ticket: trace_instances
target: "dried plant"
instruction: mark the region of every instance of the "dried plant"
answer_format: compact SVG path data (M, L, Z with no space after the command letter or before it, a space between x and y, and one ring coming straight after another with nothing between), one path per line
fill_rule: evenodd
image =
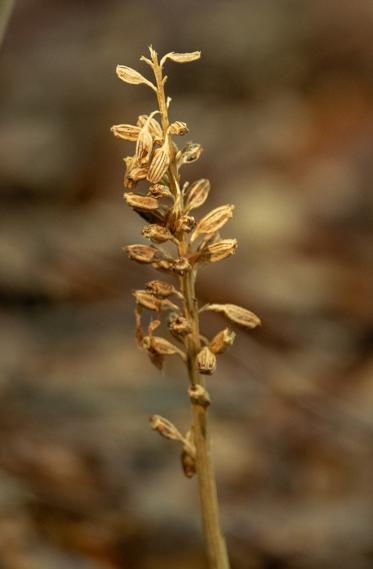
M225 542L220 528L218 503L214 471L211 459L208 425L208 411L210 397L205 385L205 377L216 372L217 358L234 343L235 333L228 328L218 332L211 341L200 334L199 314L208 311L222 312L230 321L248 328L254 328L260 324L259 318L248 310L232 304L207 304L200 308L195 295L195 285L198 269L203 265L219 261L233 254L237 247L237 239L220 239L219 231L233 215L234 205L225 204L211 211L197 222L191 212L204 204L210 192L210 182L204 178L181 186L180 171L182 167L195 161L201 156L202 148L199 144L188 143L180 149L173 138L188 133L187 125L181 121L170 122L168 112L171 99L166 97L164 88L167 77L163 72L166 62L186 63L200 59L200 52L184 53L169 52L159 61L157 53L150 47L150 58L143 56L139 59L149 65L154 75L152 82L135 70L126 66L117 66L117 76L128 84L145 84L156 93L158 108L146 115L139 116L136 125L122 124L113 126L112 131L116 137L136 143L134 154L125 158L124 197L133 210L147 222L141 234L153 244L133 244L126 248L129 258L140 263L150 264L163 274L178 276L178 286L162 280L153 280L145 284L144 290L134 290L137 342L157 368L161 368L166 356L178 355L186 366L189 380L188 392L192 406L192 424L185 436L168 420L158 415L151 417L151 426L163 436L180 444L182 465L185 475L190 478L196 473L198 479L203 526L210 569L229 569L229 562ZM163 315L173 341L156 334ZM156 315L156 319L151 318L145 335L142 326L142 314L145 309ZM141 181L147 181L147 194L132 192Z

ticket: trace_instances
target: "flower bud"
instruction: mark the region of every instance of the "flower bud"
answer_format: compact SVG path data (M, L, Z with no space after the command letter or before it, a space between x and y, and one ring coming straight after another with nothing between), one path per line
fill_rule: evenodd
M205 374L210 375L216 370L216 357L214 353L206 346L197 354L196 361L197 369L201 374Z

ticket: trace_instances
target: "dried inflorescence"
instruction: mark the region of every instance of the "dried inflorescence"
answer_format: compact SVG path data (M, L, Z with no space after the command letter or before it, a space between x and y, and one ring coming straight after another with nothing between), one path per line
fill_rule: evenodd
M115 136L135 144L134 153L124 158L125 168L124 185L126 190L124 196L128 205L147 222L142 231L142 236L150 241L151 245L137 244L127 246L126 250L130 259L139 263L150 264L161 273L179 278L180 289L174 284L160 280L154 280L147 283L144 290L137 290L133 293L136 300L136 336L139 344L148 354L152 363L161 369L166 356L177 355L188 365L192 402L206 407L210 400L199 374L212 375L217 367L217 356L226 351L234 342L235 333L227 328L217 333L210 341L199 335L198 310L191 310L186 285L188 277L194 282L198 269L203 265L220 261L235 253L238 241L234 238L221 239L219 232L233 215L234 208L233 204L224 204L210 211L197 221L190 213L205 204L211 189L208 179L201 179L180 185L181 167L197 160L201 156L202 148L199 144L189 142L180 148L176 139L189 132L185 122L177 120L170 124L168 114L171 99L165 97L164 86L167 79L163 72L164 66L168 60L179 63L186 63L200 59L200 52L186 53L168 53L159 62L157 54L150 46L150 57L140 57L153 71L154 80L149 80L137 71L126 66L117 66L117 76L126 83L137 85L142 84L151 88L157 95L157 108L138 117L136 124L118 124L111 129ZM247 328L254 328L260 324L259 318L249 310L230 304L207 304L200 309L200 313L209 310L222 313L230 320ZM156 416L158 420L152 419L153 427L169 439L172 429L169 422ZM180 346L153 332L161 325L161 317L166 313L166 325L173 338ZM150 311L157 317L151 321L145 334L140 320L144 309ZM145 191L140 192L136 189L141 181L146 183ZM183 445L183 457L190 452L190 445ZM159 246L167 243L172 246L167 248L170 254ZM180 441L185 439L181 435L175 438ZM195 469L188 468L188 476Z

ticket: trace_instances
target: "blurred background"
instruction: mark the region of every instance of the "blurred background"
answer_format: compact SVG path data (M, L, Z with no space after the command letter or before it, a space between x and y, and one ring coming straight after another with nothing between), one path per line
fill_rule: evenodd
M178 448L149 430L148 417L155 412L164 415L185 431L190 417L184 370L171 359L161 374L135 346L132 291L156 274L128 260L121 246L138 242L142 222L126 207L122 198L123 159L134 147L111 136L110 125L133 122L138 115L155 109L151 91L123 84L115 76L115 65L124 64L149 73L137 60L151 42L158 52L203 50L201 61L187 65L168 64L168 94L173 98L171 117L188 122L191 138L206 148L199 161L183 171L188 180L209 177L213 188L210 201L201 213L228 201L236 204L235 218L224 229L224 236L239 238L238 254L201 271L198 292L201 302L234 302L259 313L264 327L251 333L240 329L235 347L219 360L217 373L211 379L213 444L223 518L234 569L367 569L373 567L373 356L372 352L373 114L373 3L369 0L305 0L299 3L286 0L173 0L18 0L6 27L6 12L13 2L0 1L3 35L0 57L0 183L2 220L0 227L0 402L0 569L201 569L205 567L195 480L187 480L181 473ZM218 314L203 320L204 333L213 334L225 326Z

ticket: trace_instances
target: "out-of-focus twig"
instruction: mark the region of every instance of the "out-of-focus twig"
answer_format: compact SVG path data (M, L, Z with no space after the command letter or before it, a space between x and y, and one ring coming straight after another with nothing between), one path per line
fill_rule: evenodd
M10 18L10 17L15 5L15 0L1 0L0 3L0 48L1 48L6 31Z

